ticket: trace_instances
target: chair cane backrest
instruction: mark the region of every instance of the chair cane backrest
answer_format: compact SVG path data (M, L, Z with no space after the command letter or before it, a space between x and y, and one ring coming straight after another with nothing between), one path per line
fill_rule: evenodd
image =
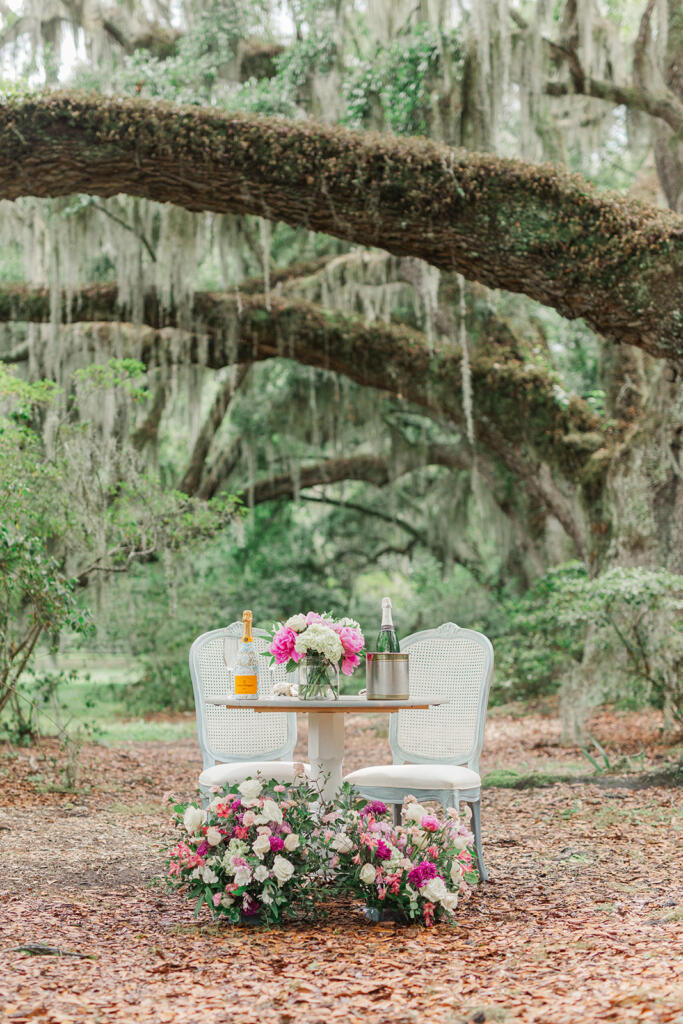
M455 623L446 623L437 628L412 634L401 642L401 650L409 653L410 693L412 699L421 695L445 697L450 703L423 710L405 710L391 716L389 737L394 763L420 763L434 761L463 765L477 771L484 737L485 718L494 659L490 641L482 633L458 627Z
M198 735L204 769L217 762L224 763L247 760L277 760L292 759L297 735L295 713L255 712L250 709L230 709L206 703L206 697L232 694L234 690L234 675L226 665L224 651L231 648L236 654L243 627L241 622L234 622L227 627L210 631L197 638L191 646L189 661L194 693ZM259 658L258 672L260 696L270 693L276 681L286 679L284 666L277 666L271 671L266 658ZM253 629L255 647L258 654L268 649L268 642L263 630Z

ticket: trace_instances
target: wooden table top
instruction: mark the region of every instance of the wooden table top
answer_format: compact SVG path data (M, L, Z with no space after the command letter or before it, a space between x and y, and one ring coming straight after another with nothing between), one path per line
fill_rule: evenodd
M448 703L448 699L441 697L432 697L410 698L402 700L385 698L369 700L365 697L343 696L338 699L316 700L305 700L289 697L274 697L238 700L231 694L206 698L206 703L236 709L251 709L258 712L290 712L294 711L322 713L357 713L361 712L392 713L406 709L427 709L432 706Z

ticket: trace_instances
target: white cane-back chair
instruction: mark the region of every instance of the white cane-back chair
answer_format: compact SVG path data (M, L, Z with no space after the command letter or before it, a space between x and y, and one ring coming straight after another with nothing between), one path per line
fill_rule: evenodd
M280 782L291 782L296 773L292 759L297 736L296 713L256 712L250 709L231 709L207 703L207 698L233 693L234 682L231 666L244 628L242 622L234 622L229 626L204 633L194 641L190 650L189 661L194 694L198 735L203 765L199 780L200 788L205 796L211 787L237 783L257 774L264 779L276 778ZM286 678L285 667L277 666L271 672L267 659L259 659L259 693L263 695L271 692L275 682ZM259 655L267 649L268 643L263 630L253 629L255 649Z
M406 796L413 795L419 800L436 800L446 807L459 807L461 802L470 805L478 866L482 882L488 878L483 859L481 831L479 760L483 744L486 712L494 659L492 645L484 634L446 622L438 628L412 634L401 641L401 650L409 653L410 694L417 699L420 695L448 698L448 703L423 710L403 710L391 715L389 736L393 765L362 768L345 777L364 797L393 804L395 821L399 821L400 809Z

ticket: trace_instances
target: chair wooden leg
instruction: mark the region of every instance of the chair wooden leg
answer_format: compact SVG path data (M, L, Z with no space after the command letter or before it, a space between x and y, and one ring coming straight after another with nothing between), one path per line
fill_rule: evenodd
M402 804L393 803L392 806L393 818L393 822L395 826L399 826L401 823L401 816Z
M481 882L487 881L489 876L484 863L481 832L481 805L479 800L469 804L471 809L472 821L472 830L474 835L477 866Z

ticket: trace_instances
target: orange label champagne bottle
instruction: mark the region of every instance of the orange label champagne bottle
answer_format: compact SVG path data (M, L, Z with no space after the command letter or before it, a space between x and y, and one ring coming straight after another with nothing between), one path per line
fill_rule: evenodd
M257 653L255 649L252 632L252 614L251 610L245 610L242 617L243 625L243 633L238 654L234 668L234 679L235 697L245 699L254 699L258 697Z

